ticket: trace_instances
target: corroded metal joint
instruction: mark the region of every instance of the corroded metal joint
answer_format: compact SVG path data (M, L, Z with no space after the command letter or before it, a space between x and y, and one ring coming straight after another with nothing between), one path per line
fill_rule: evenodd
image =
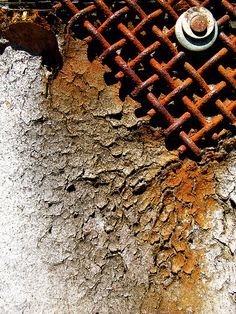
M177 21L175 28L175 33L178 40L181 45L187 49L193 51L202 51L207 49L211 47L214 43L217 38L218 34L218 28L217 23L210 11L203 7L193 7L188 10L181 15Z

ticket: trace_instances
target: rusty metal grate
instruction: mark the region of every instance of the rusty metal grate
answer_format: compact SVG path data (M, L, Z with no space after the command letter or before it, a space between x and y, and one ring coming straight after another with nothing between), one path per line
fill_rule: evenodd
M100 0L71 2L70 0L60 0L55 7L61 10L69 10L72 16L68 24L68 28L77 25L77 31L89 42L95 42L94 48L99 52L99 60L113 66L116 71L115 78L125 80L131 95L141 103L143 116L147 116L163 126L165 136L178 144L178 151L182 153L189 150L197 156L201 155L201 148L208 139L217 140L226 126L235 126L236 120L234 113L236 106L235 96L236 78L236 72L233 68L236 49L236 39L233 35L234 26L232 21L236 14L236 7L232 2L225 0L207 0L203 1L189 0L169 0L141 1L137 0L111 1ZM181 14L192 6L204 6L212 12L217 22L219 29L219 35L214 45L205 52L189 52L177 42L175 35L175 24Z

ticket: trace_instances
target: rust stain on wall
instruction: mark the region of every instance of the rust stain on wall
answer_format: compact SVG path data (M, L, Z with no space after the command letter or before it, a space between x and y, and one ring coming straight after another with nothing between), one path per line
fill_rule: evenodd
M149 270L149 279L150 289L144 298L141 313L189 313L190 309L194 313L198 313L202 305L202 296L207 290L202 281L204 270L202 266L205 252L196 236L199 232L211 228L211 215L216 208L214 169L211 162L200 165L196 162L188 159L180 162L175 154L166 158L166 153L160 156L159 166L156 158L153 166L136 168L136 172L125 163L126 177L119 184L119 188L106 192L106 198L117 204L117 209L111 208L119 218L113 219L114 229L118 229L120 220L130 228L141 245L146 243L152 247L153 263ZM123 102L118 96L119 85L106 86L104 79L105 67L100 65L95 59L91 64L87 57L87 44L70 38L64 48L64 65L51 87L51 96L48 106L58 111L58 123L60 123L60 113L68 114L68 131L71 136L77 136L77 132L83 127L89 134L95 129L95 146L98 129L96 123L101 120L104 125L103 135L111 133L106 129L111 116L119 116L116 126L124 128L125 118L125 112L129 106L136 106L130 98ZM151 130L142 125L142 130L132 130L133 150L142 142L143 147L156 148L158 143L152 138ZM121 136L113 137L110 144L102 143L111 154L115 156L117 165L125 158L124 150L113 147ZM164 147L163 137L159 134L159 145ZM115 174L114 182L119 182L120 171ZM103 209L107 204L101 200L98 205ZM91 177L90 181L97 185L97 179ZM141 179L134 178L139 172L141 175ZM97 119L95 123L91 120L93 115ZM125 151L129 152L127 146Z
M151 185L142 197L142 202L149 200L153 208L158 207L156 211L156 219L153 223L153 227L145 233L140 226L140 235L143 240L148 242L152 245L155 259L155 267L150 271L151 282L159 282L165 287L162 292L162 300L157 313L189 313L187 309L191 308L193 313L197 313L201 307L202 294L206 289L202 282L202 276L205 272L201 265L204 258L204 251L197 239L192 238L195 230L206 230L211 227L211 215L216 208L214 171L210 164L207 166L200 166L195 162L190 160L186 160L180 165L172 166L168 169L163 171L162 176L153 181ZM147 211L144 215L151 215Z
M191 273L194 268L193 258L187 242L191 240L191 232L195 226L206 230L209 226L209 213L214 210L216 202L214 199L214 187L215 187L213 170L207 167L204 169L191 160L186 160L178 169L171 169L167 171L161 184L154 181L142 198L150 200L150 203L155 206L159 205L160 209L152 230L143 234L143 239L150 242L151 244L158 243L164 244L168 242L170 248L164 251L164 256L173 256L172 261L172 270L175 274L181 270L187 273ZM159 203L161 195L162 203Z

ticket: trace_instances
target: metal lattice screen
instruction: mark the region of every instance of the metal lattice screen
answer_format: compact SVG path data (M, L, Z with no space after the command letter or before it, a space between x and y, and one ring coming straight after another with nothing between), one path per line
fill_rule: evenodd
M66 12L71 15L68 25L68 29L73 28L79 37L83 37L89 43L94 42L93 46L99 57L100 61L108 64L113 69L115 78L124 81L129 92L141 105L140 112L143 116L149 117L158 124L162 125L166 138L172 139L181 154L188 149L197 156L201 154L202 144L210 139L216 141L223 130L236 125L236 118L234 114L236 106L235 96L236 76L235 64L236 40L233 34L234 30L236 10L235 4L231 1L223 0L207 0L203 1L189 0L153 0L141 1L137 0L109 1L104 0L80 1L61 0L54 4L57 13ZM208 8L213 14L219 28L219 33L216 41L213 46L204 52L191 52L182 47L175 38L175 25L181 14L190 8L200 6Z

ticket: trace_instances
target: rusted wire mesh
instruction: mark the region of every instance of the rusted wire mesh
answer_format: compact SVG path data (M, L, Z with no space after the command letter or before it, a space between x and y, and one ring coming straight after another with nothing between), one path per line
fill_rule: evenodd
M236 14L236 7L232 2L225 0L207 0L203 1L189 0L168 0L144 1L132 0L116 1L94 0L89 3L85 1L79 1L75 4L68 0L61 0L55 7L69 10L72 16L67 27L76 25L88 42L96 42L95 48L100 54L99 58L101 62L112 64L117 71L115 75L117 79L126 79L126 83L131 90L130 94L142 104L142 114L152 118L164 127L164 133L167 138L177 139L176 143L180 143L178 149L180 153L190 150L197 156L201 154L202 143L210 139L217 140L221 132L226 126L235 125L236 119L234 112L236 105L235 97L236 73L233 62L236 50L236 39L233 35L233 26L229 23ZM177 43L174 30L176 21L180 15L190 7L199 5L207 7L213 14L216 19L220 29L218 38L213 47L203 53L194 53L187 51Z

